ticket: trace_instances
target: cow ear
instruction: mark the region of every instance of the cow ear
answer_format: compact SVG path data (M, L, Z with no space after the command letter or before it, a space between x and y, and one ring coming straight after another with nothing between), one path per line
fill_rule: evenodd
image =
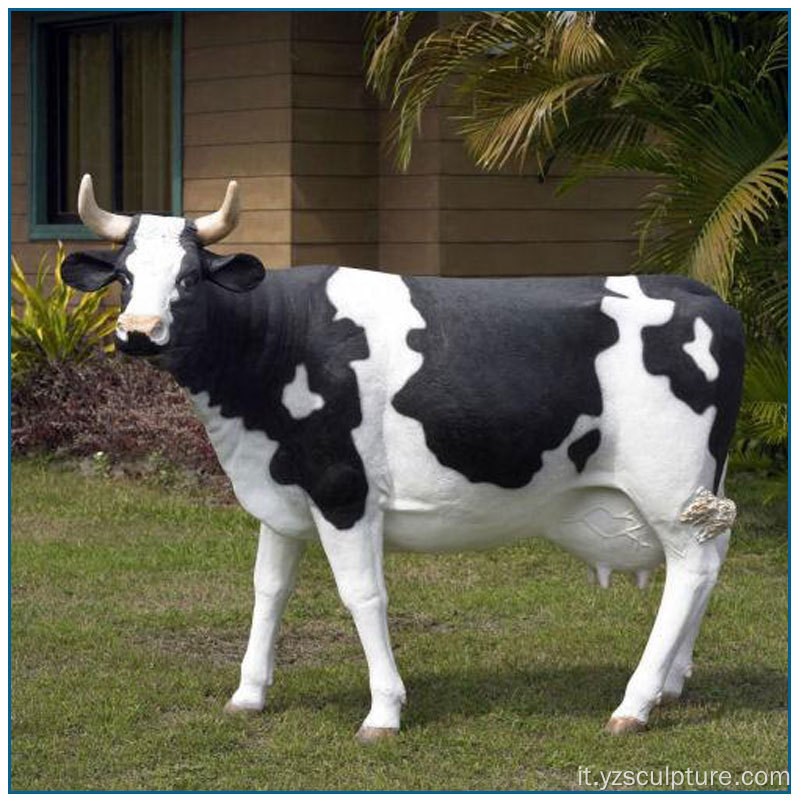
M119 255L118 251L90 251L69 254L61 265L61 277L70 286L85 292L97 291L113 281L116 274L116 260Z
M247 254L236 254L224 256L215 255L206 251L207 258L206 265L206 274L211 281L228 290L236 292L246 292L251 290L263 280L265 273L262 263L254 256Z

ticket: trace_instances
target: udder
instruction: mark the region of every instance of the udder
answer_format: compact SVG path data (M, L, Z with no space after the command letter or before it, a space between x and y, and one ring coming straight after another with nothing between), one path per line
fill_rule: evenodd
M631 499L622 491L605 487L583 487L564 494L546 511L549 519L546 537L593 567L634 572L653 569L664 561L664 552L660 542Z

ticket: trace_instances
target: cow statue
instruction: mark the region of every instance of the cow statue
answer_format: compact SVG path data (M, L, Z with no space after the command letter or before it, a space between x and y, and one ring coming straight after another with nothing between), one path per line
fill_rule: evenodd
M727 549L736 506L722 496L727 450L734 427L742 387L743 339L739 315L702 284L676 276L473 279L404 276L326 265L267 272L252 254L217 255L205 249L235 228L239 210L237 183L230 182L220 210L197 219L108 213L97 206L90 175L83 176L78 199L80 218L94 233L122 247L69 254L61 270L66 283L90 292L116 281L122 284L122 307L115 334L117 349L168 370L188 392L241 505L260 522L252 625L238 687L225 708L231 712L262 710L272 678L278 627L306 541L319 540L329 560L341 600L352 615L368 663L371 707L357 734L364 742L397 733L406 693L391 650L382 562L384 549L430 552L483 548L540 535L585 560L603 585L611 570L628 571L644 583L648 572L665 560L666 576L661 604L641 660L606 728L613 734L641 730L656 703L681 694L701 621Z

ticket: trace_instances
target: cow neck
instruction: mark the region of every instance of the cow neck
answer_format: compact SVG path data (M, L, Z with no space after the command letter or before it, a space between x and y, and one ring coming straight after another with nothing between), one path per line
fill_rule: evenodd
M188 346L177 346L167 368L181 384L192 393L208 392L209 405L220 406L225 416L251 417L253 399L271 387L285 383L302 350L305 326L302 308L289 308L292 304L282 284L281 274L269 272L255 290L239 294L228 291L208 282L204 282L202 303L193 302L190 313L196 317L182 326L189 340Z

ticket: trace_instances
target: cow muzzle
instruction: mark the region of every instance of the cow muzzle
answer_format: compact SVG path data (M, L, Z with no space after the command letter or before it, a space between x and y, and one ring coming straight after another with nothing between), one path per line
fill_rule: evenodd
M167 337L167 328L162 317L155 315L142 315L122 314L118 317L117 324L117 334L121 339L126 340L129 333L138 333L143 334L156 344L165 344Z

